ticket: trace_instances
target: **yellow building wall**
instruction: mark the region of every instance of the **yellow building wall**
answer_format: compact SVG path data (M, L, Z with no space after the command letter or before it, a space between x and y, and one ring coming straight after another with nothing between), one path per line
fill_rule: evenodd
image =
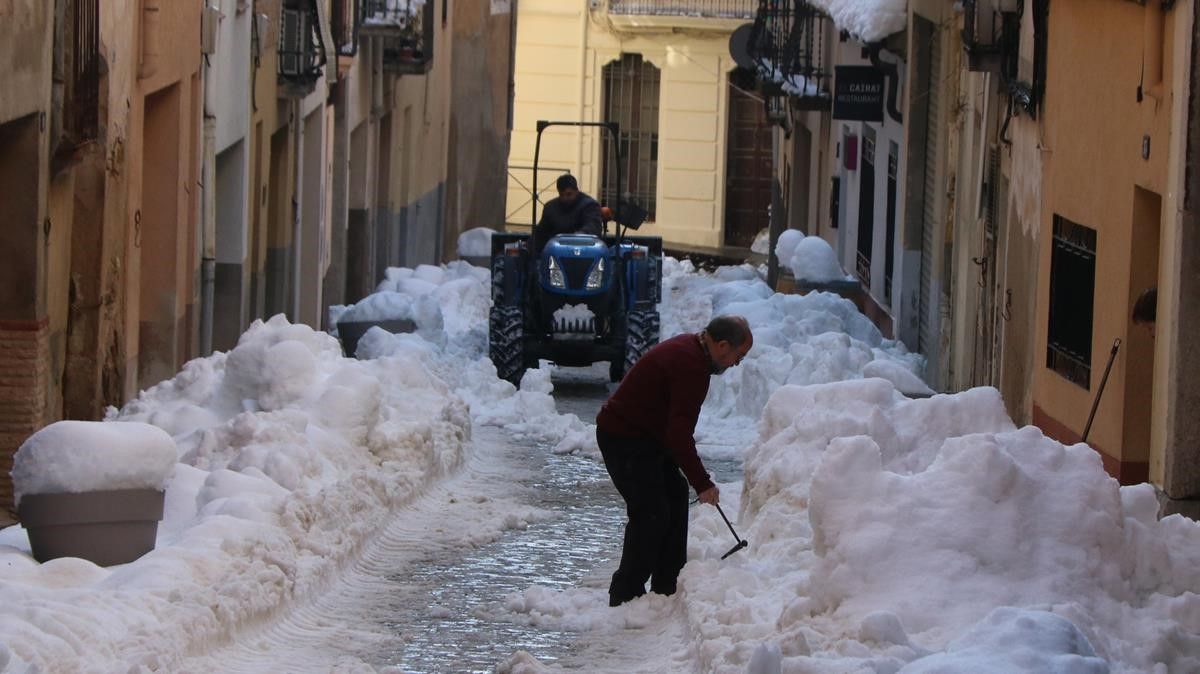
M1166 200L1172 100L1172 58L1163 63L1165 85L1157 99L1148 93L1140 104L1135 97L1147 49L1173 53L1173 14L1165 15L1165 45L1147 44L1144 30L1146 7L1114 1L1070 0L1056 3L1049 17L1048 81L1042 120L1043 179L1036 323L1033 420L1058 438L1074 442L1082 433L1115 338L1125 343L1115 362L1088 440L1105 458L1106 467L1125 481L1144 479L1150 455L1149 439L1136 440L1139 409L1149 407L1149 382L1131 381L1146 370L1148 335L1138 334L1129 317L1133 302L1146 284L1131 281L1148 257L1139 237L1156 236L1145 222L1139 222L1135 208L1144 210L1144 202L1135 198L1136 187L1163 197L1160 218L1168 212ZM1055 214L1096 230L1097 242L1090 389L1086 390L1046 367L1053 226ZM1143 138L1149 136L1150 158L1142 158Z
M603 67L625 53L638 53L660 70L660 108L656 222L644 225L639 234L662 236L667 242L711 246L721 245L723 235L728 72L735 67L728 54L728 34L739 22L708 20L687 22L710 29L678 31L662 23L635 28L613 24L603 12L589 12L585 0L523 0L519 5L516 59L516 92L506 216L509 225L528 226L531 222L530 194L532 171L515 167L532 167L538 120L603 121ZM601 187L601 131L555 126L543 134L538 181L543 201L554 197L553 180L565 168L578 177L581 189L597 197Z

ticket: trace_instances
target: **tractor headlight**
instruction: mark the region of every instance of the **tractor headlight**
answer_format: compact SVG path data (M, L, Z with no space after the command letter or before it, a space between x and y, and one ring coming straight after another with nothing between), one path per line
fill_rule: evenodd
M549 282L552 287L559 288L565 288L565 277L555 258L552 255L549 259L548 270L549 278Z
M586 290L598 290L602 285L605 266L605 259L601 256L589 274L586 281Z

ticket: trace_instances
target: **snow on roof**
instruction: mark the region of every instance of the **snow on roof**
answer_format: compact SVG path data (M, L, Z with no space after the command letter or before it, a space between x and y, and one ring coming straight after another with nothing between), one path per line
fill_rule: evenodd
M837 27L848 32L865 42L876 42L905 29L907 22L907 0L809 0L812 4L829 14Z

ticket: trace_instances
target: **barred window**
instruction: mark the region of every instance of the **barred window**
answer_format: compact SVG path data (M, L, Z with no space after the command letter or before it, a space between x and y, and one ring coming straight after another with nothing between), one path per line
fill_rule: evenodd
M620 60L608 64L603 67L605 121L618 123L620 130L620 150L623 161L620 192L614 192L616 181L616 154L609 135L604 135L602 143L603 152L601 200L604 205L616 206L618 196L632 201L647 211L647 220L654 221L656 216L660 91L660 70L637 54L623 54Z
M1055 215L1053 227L1053 244L1051 261L1047 367L1057 372L1070 381L1086 389L1090 388L1097 234L1095 230Z

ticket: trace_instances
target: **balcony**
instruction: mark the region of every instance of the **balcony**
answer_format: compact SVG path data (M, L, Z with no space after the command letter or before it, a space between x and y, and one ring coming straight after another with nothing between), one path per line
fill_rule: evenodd
M289 97L303 97L313 92L327 62L325 40L321 37L320 22L316 0L286 0L281 12L278 69L278 79L282 93Z
M435 3L430 0L419 2L415 0L363 0L360 34L372 40L382 52L383 70L389 73L418 75L427 73L432 67L436 21L433 10Z
M614 26L625 29L650 31L684 29L723 32L731 32L738 26L754 19L758 4L757 0L609 0L607 4L608 17Z
M100 73L98 0L70 0L67 4L65 31L60 64L63 70L62 129L62 143L59 149L74 148L97 139L99 132L99 83Z
M757 65L757 74L762 92L768 96L788 96L794 110L823 110L831 105L831 72L827 62L832 25L829 17L804 0L760 0L748 46L749 56Z

